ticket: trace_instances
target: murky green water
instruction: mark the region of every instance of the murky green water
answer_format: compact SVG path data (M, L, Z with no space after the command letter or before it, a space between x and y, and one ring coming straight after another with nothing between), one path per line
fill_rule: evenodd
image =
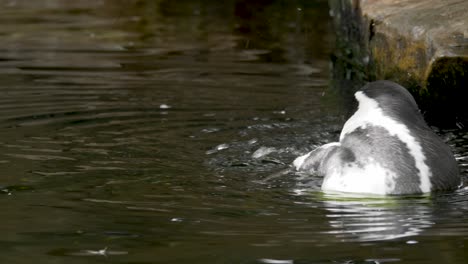
M0 1L0 263L378 263L466 263L468 259L468 189L421 198L375 199L332 197L319 192L321 179L306 181L299 175L289 175L264 183L262 179L284 168L296 157L317 145L337 138L343 121L334 98L328 95L329 54L333 45L327 25L328 13L326 1L64 1ZM468 173L468 133L460 131L440 131L441 135L453 146L466 180Z

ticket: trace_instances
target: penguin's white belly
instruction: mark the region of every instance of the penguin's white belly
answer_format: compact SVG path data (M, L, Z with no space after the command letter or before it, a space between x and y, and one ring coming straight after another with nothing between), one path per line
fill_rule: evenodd
M382 195L392 194L396 185L397 174L375 162L370 161L364 165L358 165L357 163L335 164L338 166L329 166L328 168L321 188L325 191L332 191L356 193L362 193Z

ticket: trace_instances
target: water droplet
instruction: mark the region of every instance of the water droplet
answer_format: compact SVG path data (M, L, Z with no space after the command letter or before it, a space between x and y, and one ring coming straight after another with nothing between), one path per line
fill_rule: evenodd
M125 255L129 253L126 251L116 251L108 250L107 246L103 249L97 250L82 250L77 252L73 252L68 255L77 256L100 256L119 255Z
M276 149L272 147L265 147L263 146L258 149L252 154L252 158L257 159L265 156L276 151Z
M217 146L216 145L216 150L221 151L219 150L223 150L229 148L229 145L227 144L221 144Z
M249 146L250 145L252 145L258 142L258 139L254 138L248 141Z
M214 128L206 128L201 131L201 132L206 133L212 133L220 131L220 129L218 128L212 127Z
M206 151L206 154L211 155L209 154L213 154L219 151L229 148L229 145L224 143L222 144L221 144L210 150Z
M261 258L263 259L259 259L259 262L263 263L272 264L292 264L295 262L292 260L285 260L275 259Z
M282 114L282 115L286 114L286 111L285 110L281 110L279 111L275 111L272 113L277 114Z

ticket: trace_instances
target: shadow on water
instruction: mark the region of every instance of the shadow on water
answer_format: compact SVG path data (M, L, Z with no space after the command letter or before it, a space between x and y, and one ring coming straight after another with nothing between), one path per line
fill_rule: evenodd
M30 263L32 258L39 263L160 263L377 263L405 261L415 263L437 262L462 263L467 259L467 191L416 198L374 199L345 199L320 193L321 179L291 172L265 183L264 178L288 167L294 158L321 144L336 140L343 122L337 97L328 96L329 66L332 38L328 24L327 1L142 1L26 1L0 0L0 189L1 220L0 259L2 263ZM467 134L459 131L438 131L454 149L465 178L468 173Z

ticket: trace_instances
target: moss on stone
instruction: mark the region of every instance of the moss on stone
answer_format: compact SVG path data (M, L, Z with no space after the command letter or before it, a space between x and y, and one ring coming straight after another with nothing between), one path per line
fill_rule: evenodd
M396 2L391 0L371 1L350 0L340 1L329 0L332 13L336 13L334 21L337 33L337 49L334 67L334 79L338 79L337 84L344 84L341 88L355 90L357 85L361 85L368 81L383 79L392 80L408 88L415 97L426 116L433 124L454 126L465 123L468 128L468 116L463 99L468 98L468 63L468 47L465 36L466 32L460 33L466 24L466 13L456 10L468 10L468 2L450 0L458 9L449 8L444 4L438 1L429 1L422 3L406 0ZM450 15L440 16L441 10ZM350 93L341 92L345 95Z

